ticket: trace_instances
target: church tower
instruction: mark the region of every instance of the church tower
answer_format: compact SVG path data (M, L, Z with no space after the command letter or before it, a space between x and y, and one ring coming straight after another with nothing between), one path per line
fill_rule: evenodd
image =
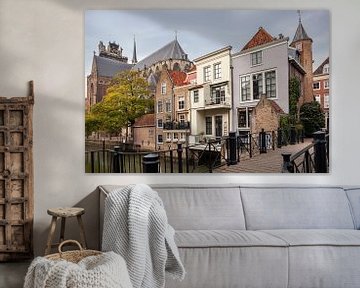
M294 37L290 46L295 47L299 54L300 62L306 73L304 77L304 90L303 92L304 102L312 102L314 98L313 97L313 65L312 44L313 40L309 37L304 28L302 24L300 11L298 11L299 15L299 23Z

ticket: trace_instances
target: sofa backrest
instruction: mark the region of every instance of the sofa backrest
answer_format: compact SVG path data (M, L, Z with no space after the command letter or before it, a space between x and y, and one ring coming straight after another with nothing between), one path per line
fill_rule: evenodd
M278 229L316 229L320 228L327 229L354 229L354 224L349 201L345 192L342 188L318 187L293 188L285 187L277 187L263 188L257 187L253 188L249 187L241 187L241 195L244 211L247 230Z
M353 215L356 228L356 229L360 229L360 188L350 188L345 190L347 194L348 198L350 202Z
M157 191L163 202L167 215L169 223L177 230L245 230L245 223L240 194L240 190L238 186L220 186L210 185L206 186L202 185L192 185L186 186L182 185L170 186L162 186L151 185L154 190Z

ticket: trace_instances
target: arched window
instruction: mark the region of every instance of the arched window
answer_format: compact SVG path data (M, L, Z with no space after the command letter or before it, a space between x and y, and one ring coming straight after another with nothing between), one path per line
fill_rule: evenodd
M173 70L176 71L180 71L180 67L179 63L175 62L173 66Z

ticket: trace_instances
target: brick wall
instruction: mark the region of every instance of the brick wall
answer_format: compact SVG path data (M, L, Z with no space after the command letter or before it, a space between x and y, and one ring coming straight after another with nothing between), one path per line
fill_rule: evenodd
M259 133L263 129L266 131L274 131L278 129L279 125L279 120L280 114L276 112L272 105L270 100L263 96L256 106L255 107L252 114L251 121L251 133Z

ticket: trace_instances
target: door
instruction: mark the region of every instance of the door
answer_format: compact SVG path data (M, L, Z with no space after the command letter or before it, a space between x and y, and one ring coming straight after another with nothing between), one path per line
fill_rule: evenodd
M33 97L24 97L10 98L0 97L0 261L7 261L28 258L32 256L32 235L33 213L33 186L32 155L32 105Z
M222 124L223 120L222 122L222 116L215 116L215 134L216 138L221 137L222 137L223 133Z

